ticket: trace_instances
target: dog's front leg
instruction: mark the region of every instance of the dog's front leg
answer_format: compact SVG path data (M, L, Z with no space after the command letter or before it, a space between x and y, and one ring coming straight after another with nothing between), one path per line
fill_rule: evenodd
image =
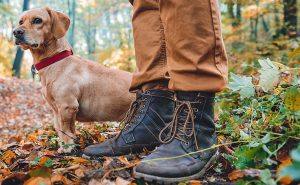
M62 131L61 121L59 120L60 118L58 114L56 114L58 113L54 114L54 128L59 138L58 145L59 143L60 148L58 150L59 153L65 153L64 148L64 140L63 142L64 135Z
M63 105L59 106L58 117L58 122L57 129L58 135L62 141L61 142L60 141L61 145L58 151L60 153L69 153L74 149L75 145L74 141L75 137L75 123L76 115L78 111L78 107L75 103L75 105Z

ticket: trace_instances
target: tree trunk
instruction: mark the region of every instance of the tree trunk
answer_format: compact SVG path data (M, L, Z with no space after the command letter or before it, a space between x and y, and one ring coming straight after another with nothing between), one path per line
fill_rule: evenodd
M296 37L297 35L297 0L284 0L284 25L282 31L282 32L284 35L288 35L290 37Z
M70 0L68 0L69 13L68 11L68 13L72 23L68 34L68 40L71 46L74 47L75 42L74 37L75 26L76 16L76 1L74 0L70 3Z
M264 17L264 15L261 15L262 24L265 32L269 32L270 29L268 24Z
M12 73L13 71L13 76L15 76L19 78L20 78L20 74L22 61L24 51L23 53L23 50L19 47L18 46L17 51L13 64ZM23 3L23 11L25 11L29 9L29 0L24 0Z
M241 11L241 4L239 3L237 3L236 8L236 18L237 26L239 26L242 20Z

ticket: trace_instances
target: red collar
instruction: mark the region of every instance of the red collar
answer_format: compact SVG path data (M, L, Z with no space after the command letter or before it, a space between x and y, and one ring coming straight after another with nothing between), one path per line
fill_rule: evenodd
M55 55L41 60L41 61L34 65L35 69L39 71L40 70L46 67L63 59L71 55L73 55L73 54L72 50L65 50L57 54L55 54Z

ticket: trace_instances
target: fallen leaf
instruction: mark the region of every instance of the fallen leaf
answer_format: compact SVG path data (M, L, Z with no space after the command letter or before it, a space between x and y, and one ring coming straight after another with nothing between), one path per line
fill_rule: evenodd
M19 143L21 141L21 137L19 136L11 136L13 137L9 138L8 143L15 143L13 142Z
M26 185L51 185L51 183L50 178L37 177L33 177L29 179L23 184Z
M254 86L252 82L252 78L250 77L243 76L239 76L233 73L231 73L231 80L233 81L229 82L229 83L228 87L233 91L239 91L240 94L242 98L247 97L245 98L249 98L255 95L255 90Z
M81 157L72 157L72 160L74 164L84 164L90 162L86 159Z
M260 75L259 86L262 87L263 91L266 92L270 90L279 83L280 72L277 66L268 58L266 59L262 59L258 60L259 64L260 64L261 68L259 71Z
M131 181L126 180L120 177L117 177L116 182L115 184L118 185L130 185L131 183Z
M191 180L190 182L189 180L189 185L202 185L201 181L197 180Z
M8 151L5 151L1 158L5 163L9 165L12 164L13 160L16 158L16 154L12 151L10 150L6 150Z
M64 184L64 185L68 184L68 181L70 181L63 176L58 174L56 174L52 176L51 179L51 184Z
M247 176L252 177L259 177L261 173L261 170L253 169L246 169L244 170L235 170L232 172L228 174L228 177L230 181L233 181Z
M75 170L74 173L77 177L81 178L85 176L84 171L82 168L79 168Z
M31 151L32 150L34 146L33 143L29 142L25 142L27 143L24 143L21 147L22 150Z

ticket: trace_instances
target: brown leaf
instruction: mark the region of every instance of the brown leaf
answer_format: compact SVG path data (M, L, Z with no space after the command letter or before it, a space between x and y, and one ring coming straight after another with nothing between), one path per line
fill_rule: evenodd
M70 184L70 181L65 177L61 175L57 174L56 174L52 176L51 179L51 183L54 184L64 184L65 185Z
M85 164L90 162L86 159L81 157L72 157L73 163L76 164Z
M79 168L75 170L74 173L77 177L81 178L85 176L84 171L82 168Z
M130 185L131 183L131 181L128 181L120 177L117 177L115 184L118 185Z
M7 168L3 169L0 169L0 174L4 176L9 176L11 173L11 171Z
M260 170L254 169L247 169L243 170L235 170L232 172L228 174L228 177L230 181L232 181L242 178L246 176L253 177L259 177L261 172Z
M9 138L8 143L15 143L13 142L19 143L21 141L21 137L19 136L13 136Z
M24 143L21 147L22 150L31 151L32 150L34 146L33 143L29 142L25 142L27 143Z

